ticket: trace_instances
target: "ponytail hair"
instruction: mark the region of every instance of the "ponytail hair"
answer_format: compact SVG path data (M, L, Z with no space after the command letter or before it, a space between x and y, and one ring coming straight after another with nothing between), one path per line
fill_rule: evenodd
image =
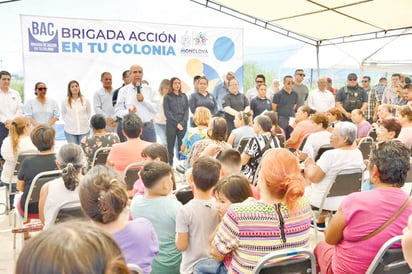
M97 165L90 170L83 178L82 183L80 186L79 193L80 200L83 212L94 221L99 223L106 224L115 221L123 211L126 206L127 206L128 198L126 191L126 184L120 174L110 167L103 165Z
M261 163L261 170L259 176L261 183L265 183L271 195L280 198L285 198L286 204L292 215L293 215L295 209L298 201L304 194L304 179L301 174L298 159L288 149L270 149L264 156Z
M27 118L20 116L21 117L16 117L11 123L9 130L9 134L11 142L14 155L17 156L18 152L18 147L20 140L20 136L24 134L25 130L25 128L29 126L29 122Z
M66 144L61 147L57 156L57 160L62 168L62 176L66 189L71 190L69 191L74 191L79 184L79 175L83 167L84 159L84 154L80 146L76 144Z

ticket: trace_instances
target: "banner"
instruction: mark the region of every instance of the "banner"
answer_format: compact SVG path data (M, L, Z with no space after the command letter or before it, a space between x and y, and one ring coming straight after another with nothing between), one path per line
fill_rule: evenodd
M44 82L48 87L47 96L58 101L59 105L66 97L69 80L77 80L80 85L81 92L92 101L93 94L103 86L100 80L101 73L106 71L112 74L114 90L122 85L122 72L130 68L134 63L142 66L144 70L144 78L153 89L157 90L161 81L166 78L177 77L181 78L183 91L193 90L193 76L198 75L205 75L209 80L208 92L212 92L214 87L229 70L235 72L241 85L243 81L243 29L235 29L198 26L171 25L135 22L46 17L21 15L22 39L24 66L25 90L25 101L34 97L34 86L36 82Z

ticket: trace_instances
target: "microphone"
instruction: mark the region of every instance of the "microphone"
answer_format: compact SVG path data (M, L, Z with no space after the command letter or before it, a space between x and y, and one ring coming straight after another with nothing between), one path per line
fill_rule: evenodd
M140 94L141 92L141 83L139 82L138 81L136 87L137 90L137 94Z

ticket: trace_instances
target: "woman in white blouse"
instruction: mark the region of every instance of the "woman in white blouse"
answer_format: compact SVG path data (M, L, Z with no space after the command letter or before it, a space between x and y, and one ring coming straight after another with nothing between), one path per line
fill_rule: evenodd
M61 112L64 123L64 130L67 142L70 143L80 144L82 138L89 134L89 121L91 114L91 106L89 100L82 95L80 91L79 83L75 80L71 80L68 85L67 99L62 102Z
M10 183L12 183L12 192L15 192L16 188L16 184L12 182L13 173L15 168L17 158L19 153L37 152L37 148L33 144L30 137L30 124L29 120L22 116L14 118L10 125L8 137L5 138L1 147L1 154L5 161L1 175L1 180L8 188ZM10 206L13 207L14 195L10 195L9 198Z

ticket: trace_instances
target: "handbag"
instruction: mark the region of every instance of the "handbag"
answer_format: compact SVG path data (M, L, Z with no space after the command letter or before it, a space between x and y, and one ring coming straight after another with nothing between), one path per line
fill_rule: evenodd
M374 231L369 234L362 237L355 242L358 242L363 241L368 239L378 234L379 233L395 220L409 205L411 201L412 200L408 197L406 201L404 203L387 221Z

